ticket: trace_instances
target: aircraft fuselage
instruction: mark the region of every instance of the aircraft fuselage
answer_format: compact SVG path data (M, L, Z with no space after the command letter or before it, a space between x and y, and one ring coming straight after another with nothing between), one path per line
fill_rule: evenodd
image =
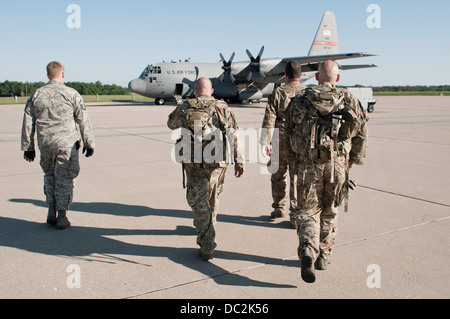
M264 45L255 57L247 48L246 52L250 61L242 62L233 62L236 53L233 53L228 61L220 54L221 63L194 63L190 61L161 63L147 66L138 79L130 81L128 90L145 96L155 98L156 104L164 104L165 100L194 97L194 85L199 78L206 77L212 81L215 97L236 101L253 100L259 100L270 95L276 86L285 82L285 69L289 62L294 61L301 65L301 71L302 75L300 79L302 83L312 78L317 71L320 63L326 60L331 60L335 61L372 56L371 54L357 52L349 53L339 53L336 19L333 12L327 10L324 14L307 56L303 56L287 58L261 58L264 50ZM343 66L339 64L341 70L377 67L373 64L363 65L349 65Z
M163 104L165 100L173 100L177 96L184 98L194 97L194 87L198 78L205 77L211 79L214 89L214 97L219 98L228 99L241 101L246 100L257 100L269 96L272 92L276 84L285 82L284 76L280 77L279 74L272 76L268 71L264 78L255 77L249 85L247 80L248 72L248 63L244 62L237 62L232 65L232 71L235 75L235 82L226 77L222 81L219 77L223 74L222 63L204 63L182 62L166 62L147 66L142 73L139 78L130 81L128 87L130 91L147 97L155 98L158 104ZM273 70L276 65L280 63L281 59L269 59L261 61L261 69ZM314 72L306 72L302 74L301 82L303 82L309 79L313 76Z

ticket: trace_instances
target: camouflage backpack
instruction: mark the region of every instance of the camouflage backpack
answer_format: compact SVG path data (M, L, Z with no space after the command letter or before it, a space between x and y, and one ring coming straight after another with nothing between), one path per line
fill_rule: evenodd
M224 126L217 108L217 104L218 100L209 100L191 99L187 101L189 107L185 112L185 126L189 131L191 138L191 163L201 164L201 166L208 165L217 166L218 163L223 161L224 137ZM200 155L200 149L202 153Z
M365 156L365 144L364 140L367 133L367 123L368 119L360 103L345 91L330 85L323 85L313 88L308 88L303 91L292 100L286 112L286 116L288 120L287 130L288 142L292 151L298 154L298 159L302 161L304 174L306 168L318 162L331 162L330 184L335 182L334 164L337 157L345 156L347 165L351 161L358 164L363 164ZM339 190L332 188L335 195L334 203L337 207L345 200L345 211L348 211L348 196L349 188L354 189L355 185L349 178L349 171L347 166L344 186ZM304 193L298 196L305 198L311 186L310 181L302 186Z
M331 87L329 91L319 90L316 88L307 88L292 100L288 109L290 120L290 131L288 136L291 149L301 157L308 162L320 160L326 161L332 159L333 151L335 151L340 128L343 121L344 99L343 93Z

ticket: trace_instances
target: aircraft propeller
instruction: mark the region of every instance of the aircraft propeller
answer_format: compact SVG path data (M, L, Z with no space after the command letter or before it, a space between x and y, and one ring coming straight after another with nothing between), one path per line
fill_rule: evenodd
M221 62L222 60L223 64L222 68L224 71L219 78L220 81L223 82L225 77L225 74L228 74L232 83L233 81L234 83L235 79L231 72L231 65L235 55L235 53L234 51L228 62L225 59L221 53L220 54Z
M250 72L247 78L248 81L250 81L254 74L259 74L259 76L263 79L265 78L265 74L260 70L260 60L264 50L264 46L263 45L257 57L255 59L248 49L247 48L246 52L250 59Z

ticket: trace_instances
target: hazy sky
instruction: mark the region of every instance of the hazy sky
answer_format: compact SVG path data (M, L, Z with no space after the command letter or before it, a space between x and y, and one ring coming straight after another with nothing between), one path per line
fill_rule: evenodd
M342 64L376 64L379 68L342 72L341 85L431 85L450 84L446 76L450 70L449 54L450 50L450 0L417 1L353 0L338 1L260 0L238 0L218 1L212 0L116 1L90 0L0 1L0 81L46 81L45 66L51 60L59 60L66 66L66 81L96 82L126 86L131 79L137 78L146 65L167 61L191 58L194 62L218 62L220 52L227 58L236 51L235 61L247 61L246 49L257 55L261 46L265 45L264 58L303 56L307 54L323 14L326 10L335 12L338 28L340 52L370 52L379 56L360 59L348 60ZM380 8L380 28L369 28L366 22L373 12L366 12L370 4L377 4ZM71 3L80 7L80 28L69 28L67 22L73 12L66 12Z

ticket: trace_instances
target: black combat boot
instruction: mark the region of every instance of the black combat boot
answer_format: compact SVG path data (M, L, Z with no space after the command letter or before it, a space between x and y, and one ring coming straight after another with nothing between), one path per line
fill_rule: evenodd
M55 225L57 224L56 209L56 203L52 202L54 203L49 203L48 215L47 216L47 221L46 221L48 224Z
M66 211L64 210L59 210L58 213L57 224L57 228L62 230L67 228L71 225L70 222L66 216Z

